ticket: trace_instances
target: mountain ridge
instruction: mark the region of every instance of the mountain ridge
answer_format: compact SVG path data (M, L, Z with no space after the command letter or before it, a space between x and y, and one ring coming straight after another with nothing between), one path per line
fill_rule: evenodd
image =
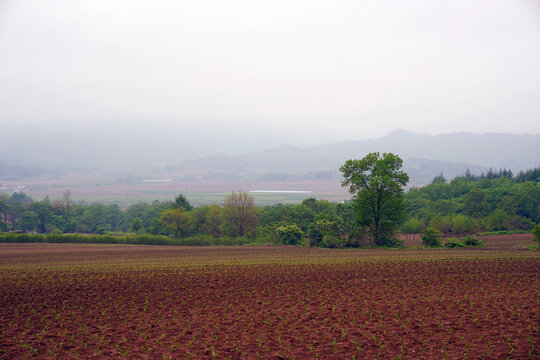
M74 132L75 128L39 127L34 131L30 126L12 133L0 146L0 166L6 169L3 173L12 176L34 176L38 173L63 172L87 173L91 172L154 174L196 179L212 172L213 179L227 173L226 179L290 178L295 179L310 178L319 176L339 178L339 167L348 159L360 158L373 151L397 153L404 161L404 168L410 172L411 184L423 185L442 172L448 179L463 174L467 169L478 174L489 169L507 169L517 172L540 166L540 134L524 135L501 133L489 133L479 134L464 132L434 135L398 129L376 139L348 140L319 145L309 145L299 146L284 142L279 145L265 148L261 145L254 151L230 152L233 146L222 148L217 145L209 146L216 138L204 139L204 133L192 139L193 132L174 132L171 127L165 129L166 136L159 137L160 132L151 133L148 129L128 128L112 124L107 131L97 132L98 127L83 128L84 132ZM244 142L245 133L231 133L228 142Z
M270 149L228 158L229 164L234 170L260 174L261 172L274 173L326 171L332 171L337 174L339 166L348 159L360 158L373 151L397 153L404 161L404 169L411 171L411 180L420 185L426 184L435 176L441 173L450 178L463 174L467 169L475 173L485 172L490 169L509 169L515 172L540 166L540 135L518 135L502 133L475 134L471 133L454 133L438 135L421 134L403 130L397 130L377 139L355 140L344 141L325 145L301 147L283 145ZM211 157L188 160L190 165L201 170L227 170L222 167L212 167ZM182 168L184 164L179 164L178 168Z

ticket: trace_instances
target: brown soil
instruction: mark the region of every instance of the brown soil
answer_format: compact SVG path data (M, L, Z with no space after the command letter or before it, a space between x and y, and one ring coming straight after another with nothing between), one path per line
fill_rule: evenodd
M373 358L433 359L450 358L523 359L539 357L540 329L540 255L532 251L465 252L412 250L386 251L387 258L378 251L316 251L284 247L204 248L76 246L55 245L42 247L26 245L31 251L24 254L21 247L0 245L0 358L18 359L27 357L72 359L85 358L199 359L224 358L312 359ZM445 259L441 253L460 255Z

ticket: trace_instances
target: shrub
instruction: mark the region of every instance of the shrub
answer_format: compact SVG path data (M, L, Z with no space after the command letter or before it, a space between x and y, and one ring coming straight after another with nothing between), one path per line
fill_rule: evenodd
M308 234L310 237L309 246L319 246L328 247L333 244L339 239L340 235L339 226L337 222L326 219L321 219L312 224L311 224L308 230ZM323 240L326 238L326 241Z
M47 235L40 234L12 233L4 233L0 234L0 243L27 243L31 242L36 243L82 243L109 244L159 245L205 246L228 245L265 244L271 243L272 239L268 236L255 238L243 237L229 237L227 236L216 238L210 235L201 235L190 237L175 239L161 235L154 235L144 234L138 235L108 234L104 235L72 234L55 234L52 232Z
M423 233L422 240L423 244L430 247L439 247L440 245L440 240L441 232L431 227L427 227L424 231Z
M44 236L40 234L12 233L3 233L0 237L0 242L7 243L39 243L44 242Z
M300 228L296 225L292 224L293 225L288 225L276 228L276 235L280 243L286 245L297 245L301 242L303 234Z
M464 245L464 244L455 238L450 238L444 243L444 247L449 248L456 248L463 247Z
M464 238L463 243L466 246L481 246L482 244L482 242L476 238L472 236L468 236Z
M342 248L346 245L344 241L340 238L339 237L332 234L328 234L330 235L324 235L324 236L321 243L319 244L326 248Z
M540 242L540 224L537 224L532 231L532 232L534 236L536 241L539 242Z
M529 233L529 231L523 230L506 230L502 231L493 231L483 232L480 234L481 236L496 235L501 235L518 234L522 234Z

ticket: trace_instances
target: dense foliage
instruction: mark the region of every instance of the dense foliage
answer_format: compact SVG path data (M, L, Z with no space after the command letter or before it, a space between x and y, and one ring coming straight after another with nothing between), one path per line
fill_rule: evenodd
M427 246L432 247L437 247L441 245L440 240L441 233L437 230L430 227L427 227L424 231L422 237L422 243Z
M540 243L540 224L537 224L533 230L532 232L534 236L536 241Z
M356 221L355 214L358 205L353 200L337 204L324 200L306 199L300 204L279 204L261 207L254 206L249 194L239 192L228 196L227 206L215 204L193 208L184 196L179 195L175 201L133 205L126 209L113 205L92 204L88 205L73 203L70 191L66 192L62 198L52 201L48 197L41 201L35 201L22 193L0 194L0 232L37 233L34 238L20 237L37 242L77 242L79 238L74 235L59 237L60 234L86 234L105 235L109 237L81 238L80 242L106 242L151 243L157 239L151 239L148 235L175 237L170 243L187 245L265 243L301 244L333 248L381 245L375 242L369 227ZM445 234L450 234L462 240L442 244L448 247L463 244L465 236L485 231L498 231L531 230L540 219L540 173L539 168L513 176L509 171L491 172L476 177L469 173L448 182L442 175L436 177L431 184L421 188L411 188L404 196L408 218L400 227L401 232L407 236L422 233L428 226ZM15 239L14 235L4 234L0 241L6 241ZM148 242L134 240L136 235L147 236ZM129 235L128 239L120 239L117 234ZM39 234L50 234L41 239Z
M358 160L348 160L340 169L344 179L341 186L349 186L350 193L354 194L353 199L355 218L360 226L367 226L376 246L391 246L396 244L395 233L398 226L406 219L405 206L403 198L403 188L407 183L409 179L408 175L401 170L403 161L396 154L375 152L367 155L363 158Z
M477 176L467 173L448 182L442 175L436 177L431 184L420 188L413 188L408 191L405 196L409 218L402 226L402 231L406 233L417 233L422 231L426 226L430 226L444 233L453 233L459 236L482 231L531 230L536 223L540 221L540 168L514 175L508 170L493 171Z
M92 204L88 205L72 203L69 196L52 202L47 198L42 201L35 201L21 193L0 197L0 232L12 232L1 236L0 241L27 242L85 242L138 243L132 235L172 236L175 240L167 243L200 245L215 244L275 243L294 244L302 244L309 238L312 245L334 247L368 245L363 243L362 231L354 225L352 203L336 204L327 201L310 198L297 205L283 204L261 207L256 207L248 194L239 192L228 196L224 206L215 204L193 208L183 196L176 197L176 201L133 205L124 210L115 205ZM91 234L104 236L86 237L78 234ZM117 235L132 234L124 240ZM51 234L42 238L41 234ZM30 237L28 233L37 233ZM17 232L24 234L11 234Z

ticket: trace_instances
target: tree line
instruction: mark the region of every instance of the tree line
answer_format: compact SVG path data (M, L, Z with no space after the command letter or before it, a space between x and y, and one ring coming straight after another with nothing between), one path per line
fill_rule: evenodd
M135 204L124 210L116 205L90 204L76 204L69 189L60 199L36 201L22 193L0 194L0 232L34 232L42 234L62 234L69 233L161 235L176 239L205 238L207 243L229 243L232 238L250 239L258 243L302 244L325 247L399 246L398 232L408 234L421 233L428 227L444 233L463 235L482 231L529 230L540 220L540 168L514 175L508 170L493 171L477 176L467 173L448 182L441 173L429 185L404 191L409 176L401 170L402 160L396 155L389 153L372 153L359 160L348 160L340 169L343 176L342 186L348 186L353 198L340 204L309 198L298 204L279 204L259 207L254 205L253 197L243 191L233 192L225 197L223 204L210 204L194 208L182 193L172 201Z
M443 233L462 234L486 231L531 230L540 220L540 168L536 168L514 176L511 171L503 170L496 172L491 170L487 173L476 176L467 171L464 175L447 181L442 174L434 178L430 185L419 188L411 188L405 195L408 218L401 226L402 233L419 233L429 226Z

